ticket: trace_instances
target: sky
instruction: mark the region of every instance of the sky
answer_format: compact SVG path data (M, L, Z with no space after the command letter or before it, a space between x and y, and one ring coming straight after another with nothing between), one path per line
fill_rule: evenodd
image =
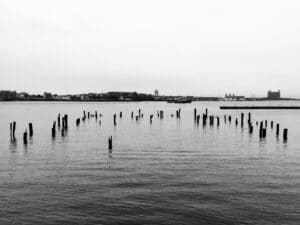
M268 90L281 90L283 97L300 97L300 1L296 0L204 0L150 0L104 0L47 0L0 0L0 89L6 89L36 93L47 91L60 94L70 94L92 92L123 91L135 91L152 94L156 88L163 95L223 96L227 93L257 97L266 96Z

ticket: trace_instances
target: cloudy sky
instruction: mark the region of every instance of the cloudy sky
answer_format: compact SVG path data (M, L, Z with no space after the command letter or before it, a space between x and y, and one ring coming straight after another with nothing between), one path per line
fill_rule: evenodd
M284 96L300 96L300 1L284 0L225 0L196 1L160 0L109 0L104 1L98 0L0 0L0 89L10 89L35 93L46 91L57 93L70 93L120 91L135 91L151 93L157 88L161 94L175 94L205 96L222 96L228 92L250 96L264 96L269 89L281 89Z

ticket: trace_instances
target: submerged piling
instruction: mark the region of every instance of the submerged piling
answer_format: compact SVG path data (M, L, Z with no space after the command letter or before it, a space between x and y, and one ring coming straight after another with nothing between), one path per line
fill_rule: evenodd
M32 123L29 123L29 137L32 137L33 135L33 127Z
M112 148L112 136L110 136L108 140L108 148L111 152Z
M286 128L284 129L283 130L283 140L286 141L288 140L288 129Z
M23 141L24 145L27 145L28 144L27 133L27 128L23 134Z

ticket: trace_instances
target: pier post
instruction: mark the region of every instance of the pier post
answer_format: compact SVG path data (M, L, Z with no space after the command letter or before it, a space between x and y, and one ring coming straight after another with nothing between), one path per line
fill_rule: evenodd
M244 113L241 113L241 127L245 126L244 125Z
M279 136L280 126L278 122L276 125L276 136L278 137Z
M56 121L53 122L52 131L52 138L55 138L56 132Z
M27 145L28 141L27 136L27 128L23 134L23 141L24 145Z
M61 119L60 114L59 112L57 119L58 125L59 128L61 124Z
M112 136L110 136L108 140L108 148L111 152L112 148Z
M274 121L271 121L271 129L273 129L273 127Z
M194 118L195 122L197 118L197 110L198 109L194 108Z
M13 124L13 129L12 136L13 134L13 139L15 139L16 123L16 121L14 121Z
M80 124L80 119L79 117L76 121L76 126L79 126Z
M132 113L131 111L131 119L133 119L134 115L133 111Z
M283 140L286 141L288 140L288 129L285 128L283 131Z
M120 118L122 118L122 112L120 112Z
M113 118L114 124L115 127L117 125L116 120L116 115L115 113Z
M33 135L33 127L32 123L29 123L29 137L32 137Z

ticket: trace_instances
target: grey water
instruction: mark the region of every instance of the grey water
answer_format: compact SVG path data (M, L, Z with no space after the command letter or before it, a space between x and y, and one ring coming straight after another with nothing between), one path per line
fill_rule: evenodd
M119 103L31 102L1 102L0 110L0 224L300 224L300 111L286 110L261 110L251 111L253 121L272 120L280 124L281 131L279 138L268 125L266 140L259 139L258 127L254 125L254 134L249 134L247 125L235 127L234 119L244 112L246 120L248 111L220 111L218 106L231 103L221 102L197 102L181 105L162 102ZM194 123L193 114L194 107L202 114L208 108L208 113L221 116L221 126L198 126ZM69 115L69 130L63 138L58 131L55 140L51 136L51 127L58 113ZM93 117L76 127L75 119L82 116L83 110L102 113L101 123ZM21 137L29 122L33 122L34 134L25 147ZM17 121L16 142L10 142L9 125L13 121ZM241 104L300 105L300 102L266 102L260 103L244 102ZM139 108L145 116L139 122L129 116L133 110L136 116ZM233 122L224 124L223 114L232 114ZM282 141L282 128L288 128L288 142ZM108 136L113 137L113 151L108 153ZM157 110L164 110L164 119L159 119L156 115ZM181 107L181 119L176 119L176 111ZM117 113L117 126L113 125L113 113ZM149 114L154 114L153 123L149 122ZM119 111L123 111L123 117L119 118Z

